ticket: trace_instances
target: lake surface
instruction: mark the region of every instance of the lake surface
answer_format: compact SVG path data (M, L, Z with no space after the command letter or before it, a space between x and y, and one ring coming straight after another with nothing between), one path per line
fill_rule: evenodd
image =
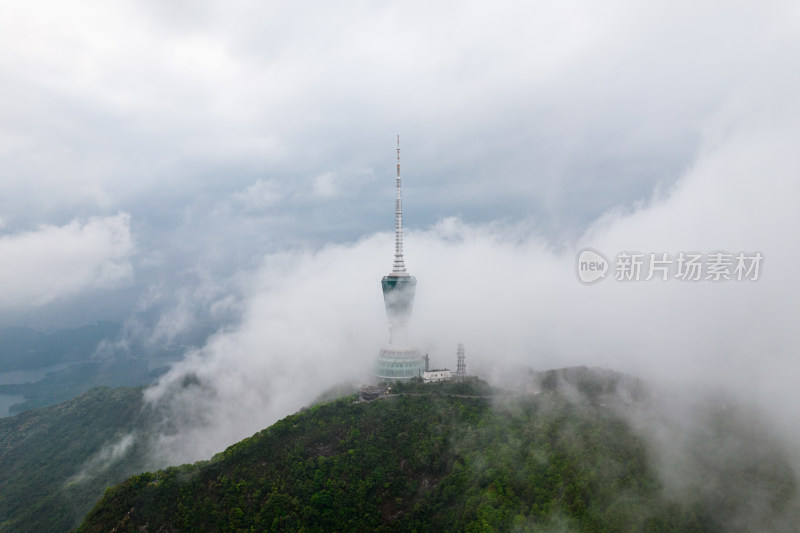
M0 385L11 384L33 383L41 380L47 373L61 371L80 362L67 362L56 365L30 370L20 370L0 372ZM5 394L0 393L0 418L10 416L9 408L13 405L24 401L24 396ZM170 357L152 358L147 361L149 370L161 367L170 367L182 358L172 356Z
M20 403L25 399L21 396L15 395L0 394L0 418L6 417L10 416L9 409L14 404Z
M3 372L0 373L0 385L5 384L15 384L35 382L40 380L49 372L61 370L75 364L73 361L56 365L30 370L19 370Z
M0 373L0 384L14 384L29 383L39 381L49 372L61 370L66 368L75 363L69 362L56 365L30 370L19 370L4 372ZM23 396L18 395L0 394L0 418L10 416L9 409L14 404L20 403L24 400Z

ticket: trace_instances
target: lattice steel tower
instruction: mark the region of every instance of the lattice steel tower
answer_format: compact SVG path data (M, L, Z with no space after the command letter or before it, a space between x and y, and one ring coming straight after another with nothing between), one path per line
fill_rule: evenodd
M463 344L459 343L457 350L457 360L456 381L463 381L466 377L465 351Z

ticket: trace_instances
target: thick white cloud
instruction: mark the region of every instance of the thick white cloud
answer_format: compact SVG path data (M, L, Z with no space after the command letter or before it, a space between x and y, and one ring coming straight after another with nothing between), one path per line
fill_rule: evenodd
M75 220L63 226L44 225L33 231L0 236L0 307L13 310L41 306L58 299L67 298L82 292L97 289L109 289L132 281L133 270L130 260L135 250L130 231L130 217L126 213L108 217L96 217L83 221Z
M129 212L134 218L137 243L145 255L161 259L137 275L140 294L153 284L180 285L179 274L198 265L222 277L252 265L263 252L304 243L351 240L385 228L381 201L391 198L394 133L402 134L404 174L412 227L428 227L444 216L457 216L469 223L531 219L554 241L573 239L606 209L648 198L654 187L670 188L695 158L699 140L722 113L797 84L791 65L800 61L798 10L793 2L736 3L640 2L621 0L601 5L585 0L562 2L326 3L178 2L35 1L0 5L0 215L14 231L31 230L43 223L58 224L75 217ZM117 312L135 306L137 291L130 291Z
M411 335L422 351L430 354L434 364L454 366L456 344L466 344L469 369L490 378L520 364L541 369L570 365L604 366L697 391L720 388L771 413L774 431L797 438L794 421L800 418L800 403L795 384L800 381L798 311L794 297L800 290L796 267L800 262L799 221L794 204L800 190L795 178L800 172L800 131L793 127L797 106L789 95L766 106L754 101L745 112L724 117L725 128L711 126L695 160L676 186L632 210L607 213L576 242L555 247L538 234L535 223L473 225L451 217L424 231L409 232L406 245L408 267L419 281ZM174 427L158 446L173 461L200 459L310 402L318 393L342 380L363 380L381 344L388 338L378 279L390 269L392 236L383 232L349 245L329 246L317 252L300 251L268 256L248 294L241 324L219 334L204 348L189 357L148 393L152 402L165 408ZM619 251L665 252L674 257L681 252L762 252L764 259L758 281L604 281L588 287L578 282L575 266L577 251L590 245L613 259Z

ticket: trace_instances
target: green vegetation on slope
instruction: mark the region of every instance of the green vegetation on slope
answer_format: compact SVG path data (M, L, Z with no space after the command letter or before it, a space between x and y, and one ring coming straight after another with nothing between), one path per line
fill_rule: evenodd
M660 485L642 441L612 410L592 401L579 406L554 390L536 395L489 397L486 386L447 385L430 388L429 395L422 386L400 387L404 394L368 403L354 403L350 397L302 411L235 445L208 461L139 475L107 491L101 502L87 516L79 532L131 531L485 531L504 530L537 531L712 531L724 529L702 501L686 505L669 499ZM781 503L794 494L793 478L786 472L786 479L768 480L781 488ZM781 477L781 471L770 471L768 475Z
M147 425L142 416L142 388L97 388L60 405L27 411L14 417L0 419L0 532L62 532L74 529L108 486L142 470L140 447L129 435L138 428Z

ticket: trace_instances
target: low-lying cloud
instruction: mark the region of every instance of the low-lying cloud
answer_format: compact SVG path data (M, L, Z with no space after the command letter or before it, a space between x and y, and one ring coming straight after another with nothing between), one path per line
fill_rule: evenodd
M800 379L797 357L799 312L793 298L800 288L794 269L800 260L794 199L798 197L800 160L795 148L800 140L785 117L774 116L767 122L746 115L702 146L699 157L674 188L631 210L608 213L577 241L556 246L537 235L536 227L527 223L475 225L450 217L428 229L407 234L407 266L419 280L411 337L436 366L454 366L457 342L466 344L468 369L489 378L516 364L541 369L572 365L603 366L695 390L721 389L767 412L775 431L794 439L800 404L795 385ZM392 234L380 233L349 244L328 246L316 251L298 250L267 256L245 298L241 323L216 334L206 346L192 353L147 393L148 400L164 410L165 427L156 448L169 463L203 458L293 412L339 381L366 381L374 356L388 337L379 280L391 267ZM667 252L759 251L765 257L758 281L617 281L611 278L589 287L579 282L574 268L577 251L589 245L612 257L620 251Z
M94 217L84 220L75 220L63 226L43 225L33 231L11 234L0 235L0 309L9 310L37 307L87 291L115 288L131 281L133 274L131 259L135 251L130 229L130 218L128 214L122 213L114 216Z
M105 471L115 463L124 457L135 443L136 437L134 433L126 433L103 447L84 463L78 473L69 478L65 485L80 483L88 479L98 475Z

